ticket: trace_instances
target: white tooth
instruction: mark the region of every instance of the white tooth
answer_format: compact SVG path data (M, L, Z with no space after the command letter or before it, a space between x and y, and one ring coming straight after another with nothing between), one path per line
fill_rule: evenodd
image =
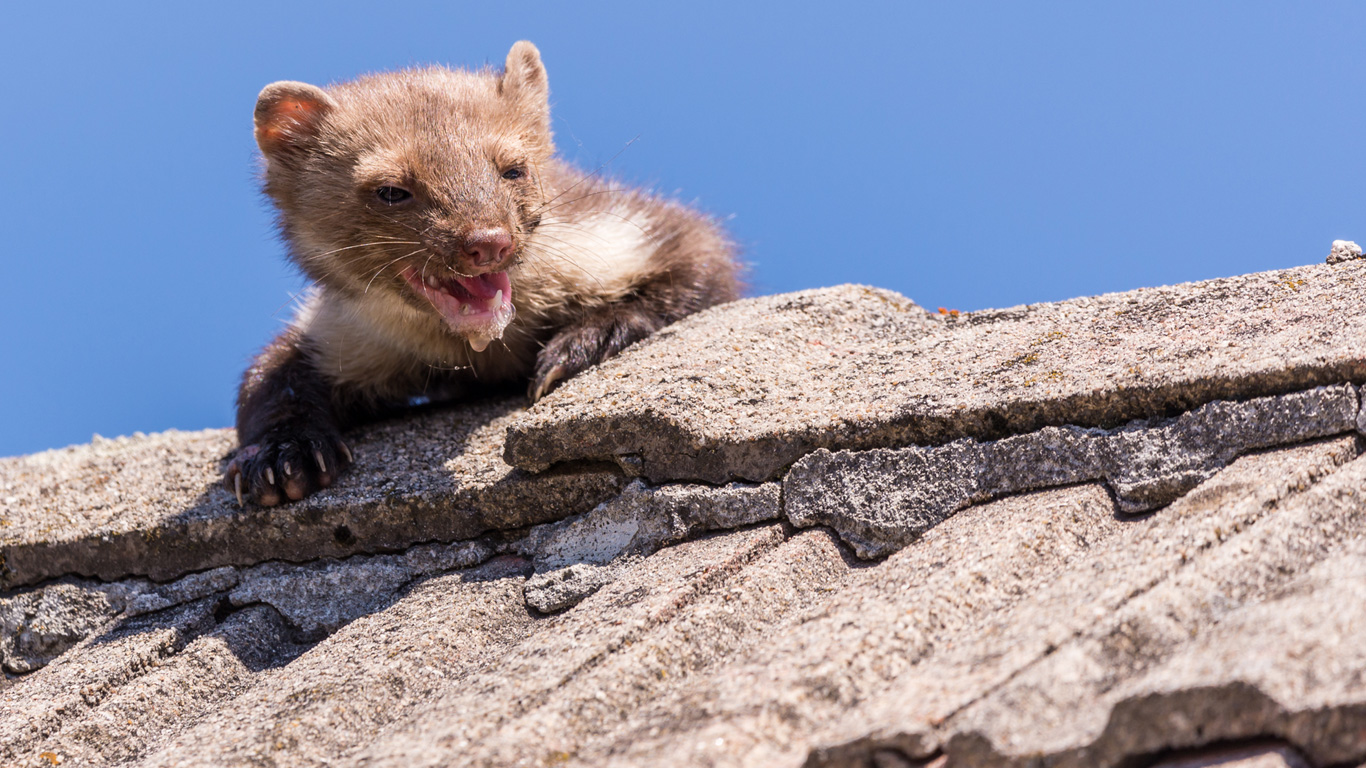
M495 310L501 307L503 299L503 293L500 288L496 293L489 308Z
M425 278L425 282L428 287L435 289L439 287L437 281L434 276L428 276Z
M472 311L472 307L467 303L461 303L460 313L462 316L469 315Z

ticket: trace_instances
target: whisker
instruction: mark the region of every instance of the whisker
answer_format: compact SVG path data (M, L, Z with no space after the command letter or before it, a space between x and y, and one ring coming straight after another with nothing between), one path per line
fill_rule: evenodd
M544 250L550 254L559 257L580 269L582 273L597 283L600 288L606 288L605 284L590 270L586 269L556 247L545 243L538 243L536 247ZM553 264L553 259L544 258L545 254L538 254L543 258L536 266L546 266L553 270L563 279L568 282L574 280Z
M363 293L368 293L368 289L382 272L390 266L403 259L421 252L424 249L420 248L396 258L382 266L377 270L368 283Z
M556 257L579 269L582 273L586 274L596 280L592 270L573 258L565 249L578 247L561 241L562 245L558 246L543 242L537 243L536 247L542 249L542 256L548 254ZM572 279L552 263L545 264L555 270L559 275L567 280Z
M560 242L564 244L559 246L544 242L538 242L534 244L527 244L527 252L541 251L533 254L544 257L547 254L555 256L573 266L577 267L581 270L587 271L584 266L574 259L570 254L565 251L565 247L576 247L566 243ZM558 273L564 276L564 273L556 269ZM554 268L553 264L546 265Z
M580 246L570 241L555 237L553 235L545 234L535 243L534 247L543 247L559 255L567 261L575 266L582 268L582 265L571 256L566 249L570 249L583 252L589 256L593 255ZM559 244L558 246L554 246L549 243L545 242L545 239ZM530 248L534 244L528 244Z
M532 215L540 215L575 203L595 196L620 192L630 191L626 188L620 187L601 190L591 192L551 205L552 200L545 203L539 208L532 212Z
M656 241L657 237L653 235L646 229L633 219L614 211L606 210L598 210L584 213L598 214L616 217L625 222L637 228L648 240ZM550 223L549 226L562 226L573 229L588 232L582 225L578 224L573 220L569 218L562 218Z
M408 224L383 213L377 209L367 205L365 209L393 223L403 227L421 235L422 233L414 227Z
M420 272L425 284L426 276L426 269L431 260L435 257L435 253L430 251L427 258L424 262Z
M601 171L613 162L627 149L640 138L639 134L630 140L615 154L591 173L585 176L570 186L563 190L557 195L544 203L546 204L552 203L557 199L585 182L601 173Z
M367 253L362 254L338 261L334 266L348 266L369 259L370 256L375 254ZM381 256L387 255L384 248L376 248L375 253Z
M532 270L540 277L546 277L545 268L549 268L564 281L570 281L567 275L563 272L543 258L542 254L534 254L529 254L536 258L529 260L523 260L522 264L527 268Z
M271 314L272 319L283 309L290 304L299 301L300 297L308 290L307 289L297 292L293 292L289 294L289 298L275 309Z
M421 244L417 241L396 241L379 241L348 246L317 254L312 255L311 258L320 258L344 251L370 246L410 244Z

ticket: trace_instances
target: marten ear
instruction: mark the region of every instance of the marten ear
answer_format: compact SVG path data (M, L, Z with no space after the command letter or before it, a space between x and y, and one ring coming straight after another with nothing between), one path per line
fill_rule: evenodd
M502 96L515 102L523 114L534 119L542 133L548 136L550 127L548 99L549 95L547 75L537 47L528 41L519 41L512 46L507 57L503 76L499 82L499 91Z
M278 156L303 149L316 135L323 119L335 106L335 102L320 88L300 82L280 81L266 86L259 94L254 113L255 135L259 147L267 157Z

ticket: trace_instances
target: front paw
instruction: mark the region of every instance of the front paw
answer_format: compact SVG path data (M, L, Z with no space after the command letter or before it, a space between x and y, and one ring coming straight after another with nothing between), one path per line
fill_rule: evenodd
M274 506L284 501L298 500L322 488L328 487L354 461L351 452L338 434L311 430L300 430L292 432L281 431L269 433L257 442L241 447L228 463L225 473L225 484L236 496L240 507L246 499L261 506Z
M646 313L627 310L614 310L588 316L576 324L561 330L538 354L535 370L529 389L529 395L533 401L539 400L568 378L615 355L631 344L651 334L662 324L659 319Z

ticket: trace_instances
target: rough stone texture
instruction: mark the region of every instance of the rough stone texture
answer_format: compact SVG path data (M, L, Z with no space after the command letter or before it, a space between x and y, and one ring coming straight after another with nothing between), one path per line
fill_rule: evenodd
M270 762L312 766L332 761L370 739L385 725L414 714L416 723L432 722L446 732L469 728L483 731L553 695L564 681L599 665L602 655L629 643L691 600L714 589L750 557L781 542L781 534L773 528L679 547L634 578L624 578L592 598L599 607L585 605L585 612L536 621L523 608L516 561L496 560L468 575L439 577L419 585L389 610L357 620L295 661L290 675L262 683L218 717L175 739L142 764L226 766ZM454 739L440 752L403 735L393 738L396 750L411 750L403 764L475 764L467 748ZM612 623L596 620L602 605L617 605ZM712 571L706 578L684 578L698 567Z
M629 352L645 363L592 370L526 414L512 401L420 414L358 434L362 468L319 500L265 512L222 507L219 518L178 517L214 480L227 440L220 432L146 436L0 462L0 530L12 581L47 579L0 595L0 765L263 766L978 766L1129 768L1206 765L1347 768L1366 758L1366 428L1357 397L1361 260L1338 265L939 320L888 293L849 287L719 308ZM553 454L582 426L583 456L613 459L623 472L581 463L535 477L500 462L505 428L516 442L539 433ZM710 479L761 478L762 485L647 484L684 466ZM690 338L699 346L674 352L718 366L711 370L660 355ZM80 557L129 577L92 582ZM75 560L43 561L49 544Z
M527 582L527 604L541 612L554 612L575 604L612 580L616 571L628 561L652 554L665 546L706 531L730 529L780 518L782 511L779 484L772 483L761 485L733 484L718 488L703 486L673 486L651 487L638 480L629 485L618 498L603 503L589 513L533 528L526 537L515 542L509 549L532 559L538 573Z
M269 563L256 566L242 574L241 582L228 596L233 605L244 606L262 603L273 606L307 637L318 639L355 619L391 602L393 596L411 577L400 556L357 556L341 561L327 561L301 566L291 564Z
M176 609L154 621L149 616L133 620L109 634L87 640L51 664L0 691L0 764L17 764L22 756L34 764L41 750L38 745L59 731L105 720L95 713L101 703L140 684L144 674L165 660L173 658L196 637L213 626L213 606L204 601ZM215 678L208 677L196 683L206 690L217 684ZM170 713L177 711L174 702L169 702ZM119 741L118 734L111 734L111 741ZM66 753L55 751L63 760Z
M1334 764L1366 758L1366 646L1360 639L1366 631L1366 542L1359 537L1366 513L1360 491L1366 481L1366 460L1358 459L1299 497L1286 501L1260 524L1225 532L1228 541L1115 611L963 714L962 726L990 737L954 736L972 744L963 751L970 755L987 742L1016 754L1043 750L1057 755L1053 765L1117 766L1126 755L1269 735L1283 736L1318 764ZM1089 711L1058 712L1059 676L1065 669L1068 696L1082 696L1103 706ZM1026 723L1009 712L1031 704L1039 706ZM1095 715L1111 707L1104 723Z
M38 669L77 643L110 624L115 617L132 617L187 603L225 590L235 585L238 578L236 568L224 567L187 576L174 582L157 585L141 578L111 583L102 583L67 577L44 586L11 593L0 599L0 663L7 672L23 673Z
M850 286L748 300L718 307L684 320L605 364L596 375L574 378L511 425L505 448L509 463L532 471L575 459L621 459L625 469L655 481L696 479L712 482L769 480L814 448L856 450L946 443L959 438L994 439L1063 424L1112 427L1133 419L1169 416L1218 399L1238 400L1366 379L1366 262L1358 260L935 319L893 292Z
M1052 427L990 443L962 440L940 447L831 452L822 448L798 461L784 480L784 511L794 526L829 525L863 557L883 557L910 543L923 532L969 504L1020 491L1104 479L1124 513L1139 513L1170 503L1238 456L1253 450L1337 434L1355 429L1359 405L1356 388L1348 384L1235 403L1216 401L1169 420L1137 421L1115 430Z
M128 601L124 614L129 617L160 610L228 590L239 582L238 570L228 565L206 571L192 574L170 583L154 585L143 582L123 582L144 587Z
M504 432L526 401L513 399L429 412L368 427L350 437L357 464L336 485L304 501L275 508L239 507L220 483L222 461L235 446L231 431L173 432L109 440L0 461L0 586L14 587L68 574L111 579L138 574L161 580L224 565L248 565L269 560L300 561L358 553L400 550L418 543L472 538L486 531L522 527L579 513L616 494L624 483L619 474L599 467L574 467L534 477L501 461Z
M247 691L263 671L286 664L307 647L297 644L278 614L266 606L252 606L225 619L220 625L192 640L177 654L154 663L147 672L96 701L85 716L42 738L28 753L61 755L64 765L106 766L138 757L201 718L213 715L220 705ZM24 764L34 766L50 766L50 761L41 759Z
M1267 724L1236 717L1248 669L1276 667L1285 656L1245 653L1250 636L1225 638L1223 689L1209 694L1211 678L1190 674L1199 664L1179 664L1181 650L1214 630L1234 611L1280 598L1292 582L1357 533L1366 505L1356 490L1366 478L1366 463L1359 459L1337 471L1336 466L1359 451L1350 437L1245 458L1157 515L1134 523L1091 556L964 637L965 641L923 662L920 668L843 718L831 734L849 729L864 734L818 752L811 765L840 765L881 745L922 753L944 749L955 765L1020 765L1032 754L1030 765L1114 766L1126 757L1275 734L1251 726ZM1315 633L1298 629L1314 613L1331 620L1341 614L1341 604L1325 592L1290 622L1269 624L1252 634L1315 642ZM1142 685L1162 669L1188 675L1189 706L1142 708L1160 688ZM1366 757L1366 732L1349 728L1323 731L1343 741L1344 751ZM1295 664L1281 680L1292 681L1303 667ZM1308 753L1310 744L1286 737ZM1330 647L1343 639L1328 636Z
M502 557L470 571L424 580L386 611L358 619L291 662L288 675L275 674L261 680L243 696L236 697L215 716L184 729L139 764L149 766L192 765L215 766L277 764L324 765L407 713L417 704L450 687L459 687L470 673L497 659L508 645L528 633L532 621L521 604L520 585L527 563Z
M355 556L343 560L325 559L305 564L272 562L241 570L227 566L195 574L161 585L137 578L106 584L69 579L0 599L0 660L8 673L24 673L38 669L75 644L110 625L115 617L131 618L215 595L225 598L232 606L268 605L283 615L294 637L315 641L360 616L389 604L401 587L420 577L477 565L494 555L492 546L479 540L445 544L420 545L394 556Z
M87 583L67 581L0 600L0 663L8 673L26 673L41 667L110 621L123 607L123 590L118 586L106 588Z
M1159 755L1227 740L1280 738L1323 766L1366 757L1354 714L1366 706L1356 668L1366 561L1359 534L1366 515L1366 460L1354 462L1358 437L1346 436L1241 458L1177 502L1146 519L1122 516L1098 483L1014 495L966 508L883 562L856 562L828 532L758 524L628 558L613 580L578 605L546 618L527 612L523 591L530 560L502 557L469 571L422 579L302 653L287 621L265 605L251 606L215 624L213 598L134 619L104 637L94 638L0 692L0 760L37 766L44 750L71 764L118 759L137 765L901 765L947 756L949 765L1116 765L1117 756ZM249 611L273 630L253 635L278 656L261 665L213 639ZM424 562L454 562L427 550ZM114 729L100 711L125 719ZM1239 695L1252 685L1264 696Z
M326 559L303 565L273 562L242 570L236 587L227 597L234 606L267 604L278 610L301 637L317 640L355 619L391 603L399 589L420 576L476 565L493 554L483 542L465 542L451 545L428 545L404 555L372 556L358 555L342 560Z
M541 574L537 574L528 579L524 589L527 605L541 613L552 613L574 606L613 580L618 569L606 566L578 563Z
M769 614L818 590L829 568L820 556L813 557L807 542L786 546L779 526L763 527L682 544L635 563L610 584L570 611L544 620L540 627L497 662L430 704L421 715L388 733L354 757L357 764L404 766L444 766L455 760L468 767L578 763L578 745L589 734L612 728L629 712L642 707L687 675L687 669L723 659L739 645L736 639L760 637L773 618ZM746 591L737 581L755 564L788 574L786 581L756 604L745 605L737 598ZM836 554L837 571L845 567Z
M1343 262L1362 258L1363 252L1361 247L1353 241L1339 240L1335 240L1332 244L1326 260L1327 264L1338 264Z
M1015 496L965 510L882 563L862 566L842 556L828 532L810 530L795 537L788 548L735 580L730 600L677 626L659 656L668 681L625 717L614 718L610 730L577 751L575 765L800 765L816 741L812 740L856 704L883 689L923 654L967 640L976 624L1047 584L1064 567L1122 529L1106 492L1097 485L1089 485ZM763 621L731 646L712 651L715 639L749 626L756 616ZM1001 537L1003 522L1009 520L1011 536ZM952 686L953 677L936 680Z
M467 572L427 579L381 614L363 617L303 654L271 609L259 605L234 614L212 632L212 612L192 614L202 623L191 628L183 618L170 629L148 634L139 623L122 630L116 643L96 639L80 664L68 664L64 658L9 689L0 698L0 760L7 764L20 754L34 759L43 750L64 757L95 753L142 756L141 764L233 765L270 763L315 764L354 742L360 727L369 739L373 729L402 715L406 708L480 666L506 642L525 631L529 620L520 598L519 577L527 563L503 558ZM109 708L121 713L138 701L145 711L110 728ZM184 655L199 645L205 658ZM243 632L244 617L258 629Z
M1205 750L1192 754L1163 760L1152 768L1311 768L1298 752L1292 748L1284 745L1263 745Z

